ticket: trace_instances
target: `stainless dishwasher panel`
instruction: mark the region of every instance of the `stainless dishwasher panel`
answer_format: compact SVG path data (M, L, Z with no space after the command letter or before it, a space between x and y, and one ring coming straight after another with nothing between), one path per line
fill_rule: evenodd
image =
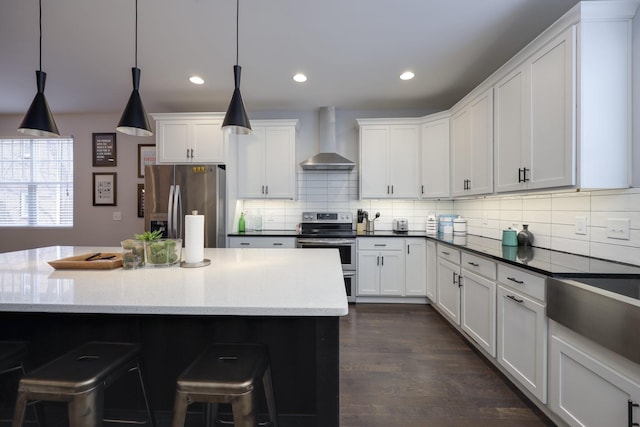
M640 305L635 305L622 299L617 299L588 289L589 285L581 283L581 279L561 279L547 278L547 316L557 322L636 363L640 363ZM602 278L603 282L617 280ZM598 287L607 289L605 286Z

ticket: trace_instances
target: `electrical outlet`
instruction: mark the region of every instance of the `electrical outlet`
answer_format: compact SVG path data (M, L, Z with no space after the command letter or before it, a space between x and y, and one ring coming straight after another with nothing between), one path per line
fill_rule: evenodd
M579 216L575 218L575 234L578 235L586 235L587 233L587 218L583 216Z
M606 234L608 238L626 240L630 240L630 219L626 218L609 218L607 221L607 227Z
M121 216L121 212L119 211L115 211L117 212L113 212L113 221L121 221L122 217Z

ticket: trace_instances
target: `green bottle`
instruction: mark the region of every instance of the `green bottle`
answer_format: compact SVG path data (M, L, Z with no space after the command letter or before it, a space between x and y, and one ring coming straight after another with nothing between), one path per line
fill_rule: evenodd
M238 225L238 232L243 233L245 232L245 221L244 212L241 212Z

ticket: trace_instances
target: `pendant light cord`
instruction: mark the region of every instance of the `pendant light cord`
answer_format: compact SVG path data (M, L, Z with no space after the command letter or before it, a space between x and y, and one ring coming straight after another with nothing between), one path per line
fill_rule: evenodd
M139 68L137 67L138 47L138 0L135 0L135 68Z
M42 71L42 4L41 6L42 0L39 0L39 71Z
M239 63L239 0L237 0L236 21L236 65L240 64Z

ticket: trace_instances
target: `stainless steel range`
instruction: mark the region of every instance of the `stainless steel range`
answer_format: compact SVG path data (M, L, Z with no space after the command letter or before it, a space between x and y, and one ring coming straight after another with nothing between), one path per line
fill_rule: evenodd
M349 212L303 212L300 232L297 238L297 248L334 248L339 250L348 302L355 303L356 280L357 276L356 267L356 244L355 233L353 229L353 215Z

